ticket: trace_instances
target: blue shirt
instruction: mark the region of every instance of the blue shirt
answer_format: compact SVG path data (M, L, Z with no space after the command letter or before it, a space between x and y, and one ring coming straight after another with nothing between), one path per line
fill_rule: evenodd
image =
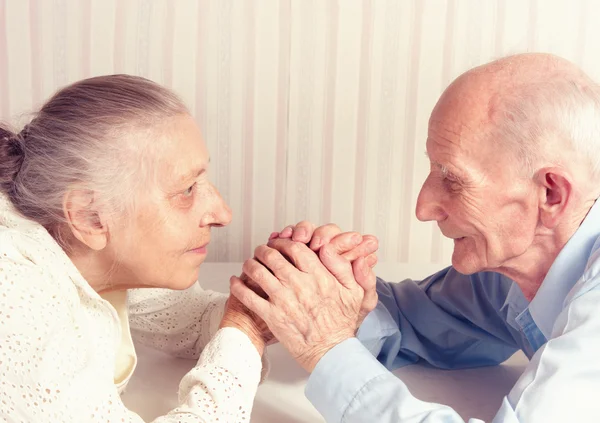
M499 364L520 349L531 359L523 374L503 401L493 423L600 422L600 202L596 202L579 228L556 258L533 300L527 301L518 286L508 278L492 271L466 276L449 267L422 281L406 280L399 284L378 280L379 305L366 318L356 336L332 348L319 362L310 377L306 389L307 397L328 422L458 423L464 421L451 407L420 401L412 396L403 382L389 371L422 359L439 368L454 369ZM482 422L474 417L469 423Z

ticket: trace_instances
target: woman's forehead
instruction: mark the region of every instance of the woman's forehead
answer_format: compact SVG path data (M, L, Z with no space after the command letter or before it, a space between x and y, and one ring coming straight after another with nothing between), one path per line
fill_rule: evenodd
M201 172L207 168L210 160L209 154L204 141L200 130L191 117L188 116L182 117L177 116L175 121L170 124L168 129L162 136L160 151L156 160L161 174L161 179L173 183L183 183L188 180L196 178Z

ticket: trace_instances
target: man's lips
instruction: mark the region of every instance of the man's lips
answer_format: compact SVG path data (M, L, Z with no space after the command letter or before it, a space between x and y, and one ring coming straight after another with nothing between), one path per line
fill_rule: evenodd
M440 229L444 237L457 241L461 240L467 237L464 236L460 236L455 234L448 234L443 230Z

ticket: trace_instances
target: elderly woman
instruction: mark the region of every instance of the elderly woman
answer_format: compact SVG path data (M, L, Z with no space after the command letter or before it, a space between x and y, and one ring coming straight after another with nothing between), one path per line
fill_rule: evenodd
M155 422L247 422L263 366L261 360L270 331L233 297L201 290L194 282L206 255L212 227L226 226L231 220L230 210L208 178L209 157L200 132L184 105L173 93L143 78L118 75L86 79L57 92L19 134L0 128L0 419L11 422L142 422L141 418L125 407L119 397L137 365L132 338L175 355L198 359L197 365L180 381L179 406ZM339 253L352 249L355 255L372 253L347 237L328 244ZM130 288L169 288L134 290Z

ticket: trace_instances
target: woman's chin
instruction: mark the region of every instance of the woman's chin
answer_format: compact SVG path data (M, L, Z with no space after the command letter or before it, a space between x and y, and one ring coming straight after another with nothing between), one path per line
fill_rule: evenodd
M176 280L172 280L167 283L164 287L169 289L178 290L185 290L189 288L195 284L198 280L198 268L196 271L189 274L187 277L183 276Z

